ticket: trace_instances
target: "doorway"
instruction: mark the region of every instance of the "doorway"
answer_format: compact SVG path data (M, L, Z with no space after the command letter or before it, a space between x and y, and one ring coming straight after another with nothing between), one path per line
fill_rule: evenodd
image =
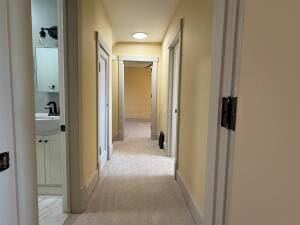
M109 58L109 49L107 48L105 43L100 36L101 35L96 31L97 41L97 135L97 141L98 145L97 149L98 161L98 171L99 177L104 167L106 162L110 157L111 153L109 141L109 120L110 122L109 113L109 65L110 67Z
M54 1L46 0L42 1L32 0L31 8L32 16L32 39L34 58L34 77L35 85L34 89L35 95L35 125L37 165L39 220L41 225L46 224L63 224L70 211L69 171L68 126L67 81L65 41L65 0Z
M132 138L151 138L151 84L152 62L125 62L124 81L124 101L125 113L124 136L125 139Z
M158 57L133 56L119 56L119 125L119 132L118 137L119 141L123 141L125 137L124 132L125 124L126 120L125 105L125 65L138 65L144 67L151 68L151 95L150 93L151 101L151 139L156 141L157 137L157 84L158 62Z

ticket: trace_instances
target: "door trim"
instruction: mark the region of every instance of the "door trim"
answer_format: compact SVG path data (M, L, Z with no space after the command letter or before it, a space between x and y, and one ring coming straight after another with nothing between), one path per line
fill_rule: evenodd
M230 207L230 197L231 175L232 159L234 152L234 133L232 136L231 132L224 132L221 134L221 118L223 85L228 84L230 94L237 95L240 59L242 33L244 10L244 0L230 0L226 1L220 0L214 0L214 11L212 52L212 70L209 113L208 130L207 158L206 173L205 201L204 214L204 224L211 225L227 225L228 211ZM220 144L221 135L223 139L227 139L227 144ZM223 75L229 73L230 68L234 79L229 79L230 76ZM222 166L223 170L219 170Z
M99 130L98 124L99 120L99 112L98 108L99 106L98 102L99 100L98 95L99 97L99 88L98 84L99 76L99 70L100 60L99 55L101 54L101 50L105 52L107 56L107 70L105 76L106 96L105 95L106 108L105 110L107 123L106 124L106 149L107 155L105 156L107 161L111 158L110 137L110 130L109 126L110 116L110 106L109 102L110 90L109 84L110 64L110 60L111 56L109 48L108 48L106 43L102 38L99 32L97 30L95 33L96 37L97 55L96 71L97 77L96 75L97 94L96 98L97 104L96 102L97 108L97 152L96 150L98 160L97 163L98 173L98 177L100 177L101 171L102 166L99 166L99 162L101 162L102 155L99 155L99 142L98 138Z
M84 203L82 200L82 194L80 177L81 171L80 159L79 126L80 122L79 113L79 103L80 97L79 84L79 75L78 62L79 58L78 45L78 20L77 22L78 14L78 2L76 1L71 4L67 4L67 0L63 0L66 6L66 11L65 16L67 17L65 22L67 31L66 42L67 66L68 74L71 74L72 76L68 76L68 89L69 115L69 123L67 128L69 131L69 153L70 189L70 195L71 203L70 205L71 209L71 213L81 213L84 209Z
M125 101L124 96L125 92L124 85L125 66L124 63L125 61L146 62L152 62L153 66L152 65L151 84L151 91L152 95L151 104L151 139L156 141L157 137L157 88L158 66L159 57L143 56L120 56L119 55L118 60L119 88L119 121L118 128L119 126L118 140L123 142L124 138L124 134L125 114Z
M66 0L57 0L58 24L58 37L59 71L59 97L60 119L60 124L68 127L69 122L68 113L68 81L67 58L67 40L66 36L67 32L66 25ZM69 136L69 132L67 128L66 131L61 133L61 138L62 160L62 199L63 209L64 213L71 213L70 177L70 163Z
M182 47L182 35L183 23L183 19L180 19L180 21L175 32L174 33L168 45L169 53L169 58L168 81L168 105L167 130L168 128L167 134L166 147L167 151L167 155L172 158L171 146L172 134L171 129L172 131L172 104L174 96L173 95L173 80L174 70L173 72L174 64L174 49L177 44L179 44L179 68L178 77L179 75L178 84L177 100L178 102L178 119L177 124L176 139L177 145L175 157L174 168L174 175L176 179L176 172L178 168L178 150L179 136L180 114L180 95L181 81Z

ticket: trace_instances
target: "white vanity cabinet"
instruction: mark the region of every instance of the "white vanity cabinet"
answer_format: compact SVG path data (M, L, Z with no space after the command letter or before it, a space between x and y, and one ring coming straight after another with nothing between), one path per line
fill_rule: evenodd
M37 173L39 189L39 194L61 194L62 178L62 162L61 158L62 154L61 153L60 134L56 134L49 136L36 136L37 164Z
M37 136L36 139L36 147L37 165L37 176L38 184L41 185L45 185L46 183L45 163L45 155L44 144L43 137L41 136Z

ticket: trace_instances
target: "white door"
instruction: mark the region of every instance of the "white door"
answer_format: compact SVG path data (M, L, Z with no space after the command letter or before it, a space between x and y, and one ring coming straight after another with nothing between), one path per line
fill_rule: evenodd
M10 167L6 170L0 172L0 225L17 225L18 223L17 209L16 198L16 171L15 173L14 140L12 110L11 82L8 41L7 16L7 0L2 0L0 3L0 73L0 154L7 152L9 153L10 161L9 159ZM0 160L0 166L5 164L4 160Z
M108 59L109 59L107 54L99 45L98 68L98 104L98 149L100 169L102 170L108 158L108 102L107 98L108 94L108 87L107 83L108 79Z
M172 95L171 120L171 156L176 159L177 150L177 146L178 126L178 114L179 94L179 79L180 59L180 42L179 42L175 45L173 53L173 74L172 79L173 77L172 84Z

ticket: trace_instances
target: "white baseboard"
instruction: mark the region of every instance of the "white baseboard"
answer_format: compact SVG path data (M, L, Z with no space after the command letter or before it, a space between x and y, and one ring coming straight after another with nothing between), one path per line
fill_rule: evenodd
M85 210L87 204L96 186L98 182L98 172L99 171L95 170L88 183L81 188L82 198L82 209Z
M128 121L139 122L151 122L151 119L143 118L127 118L124 120Z
M109 145L109 153L108 160L110 160L112 156L113 152L113 145Z
M179 171L176 171L176 180L182 192L184 198L190 211L196 225L203 225L203 214L202 212L197 205L194 199L185 182Z
M38 194L41 195L43 195L58 196L62 195L62 187L61 185L45 186L39 185L38 188Z
M165 141L163 144L164 149L167 150L167 143Z

